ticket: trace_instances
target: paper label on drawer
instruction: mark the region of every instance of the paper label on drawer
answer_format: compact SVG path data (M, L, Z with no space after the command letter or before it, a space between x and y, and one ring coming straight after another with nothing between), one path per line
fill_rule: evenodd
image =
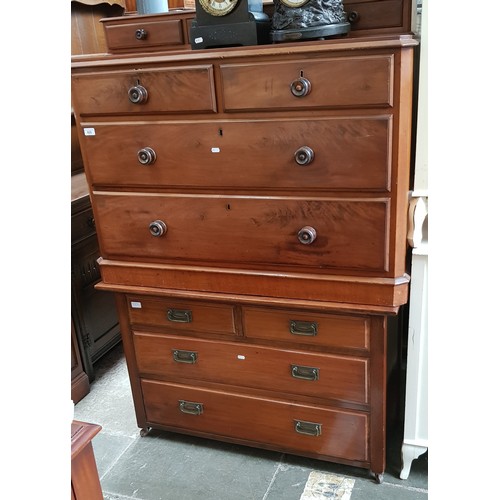
M244 355L237 355L237 359L241 360L245 360L246 359Z
M203 42L203 38L201 37L196 37L198 38L194 38L196 39L194 40L196 44L198 44Z
M216 147L212 147L214 148L211 148L211 152L214 153L218 153L220 152L220 148Z
M131 303L130 303L132 308L138 308L138 309L142 308L142 303L137 301L131 301Z
M84 128L83 131L85 136L95 136L95 129L93 128Z

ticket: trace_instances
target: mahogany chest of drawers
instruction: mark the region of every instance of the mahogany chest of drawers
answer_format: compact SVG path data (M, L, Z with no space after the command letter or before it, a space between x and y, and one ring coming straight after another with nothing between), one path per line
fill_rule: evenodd
M175 51L80 58L72 64L73 99L102 258L100 289L116 292L124 348L127 359L138 425L145 431L155 428L239 443L363 467L381 480L385 467L385 435L387 368L387 321L407 299L409 277L405 270L407 209L410 156L414 38L405 35L200 51Z

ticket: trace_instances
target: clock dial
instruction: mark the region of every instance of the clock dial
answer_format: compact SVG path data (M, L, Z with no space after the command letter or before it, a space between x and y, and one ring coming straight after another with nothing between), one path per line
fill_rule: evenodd
M286 5L287 7L296 8L301 7L306 4L309 0L280 0L282 4Z
M203 9L208 13L214 16L224 16L231 12L237 5L239 0L198 0Z

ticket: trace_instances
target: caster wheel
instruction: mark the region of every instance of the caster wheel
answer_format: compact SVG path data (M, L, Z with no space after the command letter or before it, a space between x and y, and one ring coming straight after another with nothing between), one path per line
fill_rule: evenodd
M147 427L140 430L140 436L143 437L147 436L151 430L151 427Z
M377 484L382 484L384 479L384 474L382 473L376 473L370 472L371 477L374 479Z

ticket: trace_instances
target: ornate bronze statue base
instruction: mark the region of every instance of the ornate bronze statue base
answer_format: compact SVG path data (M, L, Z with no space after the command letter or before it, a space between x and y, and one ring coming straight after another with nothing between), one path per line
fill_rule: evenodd
M325 39L325 38L347 34L350 30L350 23L338 23L334 24L319 26L315 26L308 28L273 30L271 32L271 40L276 43L281 42L285 42L298 41L306 39Z

